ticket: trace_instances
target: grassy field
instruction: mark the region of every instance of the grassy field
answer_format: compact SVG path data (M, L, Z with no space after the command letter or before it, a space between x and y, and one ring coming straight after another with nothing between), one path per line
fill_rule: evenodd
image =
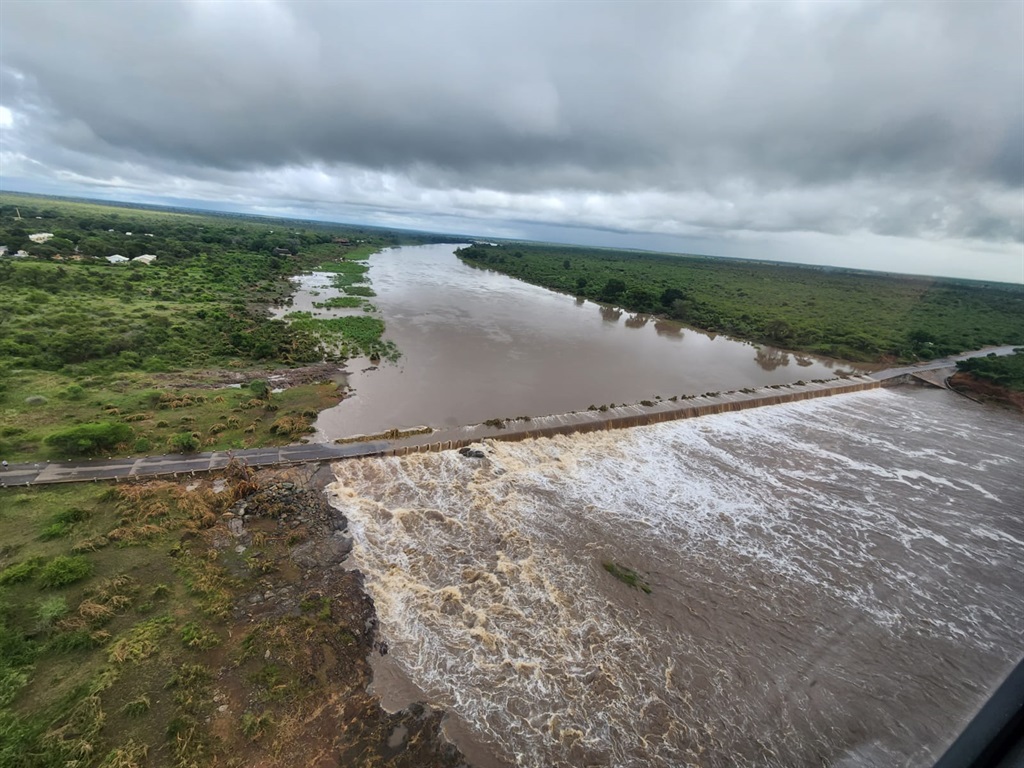
M333 541L334 516L320 489L300 490L303 478L292 475L260 476L234 465L221 476L182 483L90 484L0 490L0 718L0 765L4 768L189 768L315 765L323 754L346 755L344 764L356 766L437 766L458 764L457 756L437 742L440 716L426 717L416 710L389 716L366 691L375 627L372 605L363 595L358 575L340 565L337 557L301 553ZM408 730L409 743L396 750L389 740L399 724ZM230 514L240 500L245 503L245 519Z
M660 314L706 330L791 349L858 361L910 361L940 357L986 346L1024 343L1024 286L893 275L747 261L523 244L476 245L459 250L459 256L472 265L496 270L545 287L639 312Z
M343 397L336 384L331 381L298 385L259 398L249 387L193 388L170 387L156 374L133 373L79 378L58 373L25 371L10 374L4 409L0 413L0 454L10 462L68 458L69 454L45 442L48 436L78 425L92 423L120 423L130 428L130 436L106 455L136 455L180 452L181 445L175 441L185 434L192 438L190 450L222 450L294 443L307 433L318 412L339 402Z
M245 385L275 369L343 360L354 355L395 360L399 351L383 338L384 326L367 300L365 258L381 248L400 242L422 242L418 236L313 223L148 210L6 194L0 195L0 244L29 253L29 258L0 258L0 456L12 462L69 457L68 441L46 442L57 432L88 424L127 424L131 430L115 446L96 446L95 454L128 455L199 449L227 449L294 442L307 432L316 413L337 403L342 395L330 380L310 381L263 399L223 384L219 371L235 372ZM285 302L293 289L288 277L313 269L332 272L348 295L341 298L369 313L364 316L323 321L296 313L287 321L269 319L266 307ZM131 258L148 252L158 256L153 263L110 264L105 257L117 253ZM46 243L34 243L28 236L39 231L54 235Z

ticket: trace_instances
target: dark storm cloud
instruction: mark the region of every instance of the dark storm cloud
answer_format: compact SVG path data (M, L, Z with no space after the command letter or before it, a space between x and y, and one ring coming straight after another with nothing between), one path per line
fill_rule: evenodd
M157 184L192 184L210 194L259 182L263 199L366 203L375 193L386 206L485 215L630 230L645 225L667 233L681 227L723 231L868 231L894 235L1022 239L1024 178L1024 9L1015 2L831 3L626 3L31 2L4 0L0 30L0 103L14 115L4 134L5 163L22 168L34 164L74 177L134 184L148 172ZM451 195L450 190L483 191L478 197Z

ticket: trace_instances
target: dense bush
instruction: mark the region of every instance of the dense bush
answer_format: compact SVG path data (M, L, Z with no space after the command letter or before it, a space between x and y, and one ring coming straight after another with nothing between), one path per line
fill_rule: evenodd
M191 433L185 432L174 435L171 439L170 444L171 450L178 453L191 453L197 451L200 446L199 439Z
M132 437L132 429L126 424L110 422L94 422L73 427L52 433L45 438L45 443L64 455L73 456L83 456L114 448Z
M972 358L957 363L958 369L1012 390L1024 392L1024 349L1018 349L1011 355L998 357L994 356Z
M59 588L74 583L90 576L93 571L93 564L84 556L58 556L42 567L37 580L42 588Z

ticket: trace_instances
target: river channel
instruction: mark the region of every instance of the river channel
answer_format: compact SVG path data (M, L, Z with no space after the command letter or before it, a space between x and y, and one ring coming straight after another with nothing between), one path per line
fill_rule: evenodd
M464 264L454 254L454 244L393 248L370 257L368 275L377 296L371 299L386 323L386 338L395 342L403 355L398 362L373 366L367 361L350 361L353 396L319 416L317 440L421 426L440 428L479 423L489 419L566 413L593 405L634 403L642 400L834 377L843 364L829 359L787 353L693 330L677 324L584 301ZM293 309L312 309L311 291L323 299L331 295L328 282L312 276L298 281Z
M908 387L876 390L624 430L486 445L483 459L464 458L454 451L336 463L333 503L347 514L356 543L355 558L375 603L389 654L380 658L374 683L388 705L424 700L448 710L450 731L476 766L678 768L885 768L930 766L1024 652L1020 631L1024 617L1023 420L1008 411L983 407L948 391ZM651 592L631 588L605 572L605 562L637 570Z

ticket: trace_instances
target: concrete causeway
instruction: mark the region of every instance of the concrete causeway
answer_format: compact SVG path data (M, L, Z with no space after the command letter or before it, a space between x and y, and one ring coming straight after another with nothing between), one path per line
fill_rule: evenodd
M0 487L113 480L118 482L147 478L190 475L222 469L234 458L256 468L377 456L393 456L416 452L454 449L485 439L515 440L604 429L614 429L751 408L880 387L880 382L864 375L831 381L803 383L697 397L676 402L664 400L649 405L627 405L600 411L587 411L509 422L504 428L476 425L430 432L393 440L369 438L343 444L315 443L215 452L25 464L13 464L0 473Z
M514 440L630 427L759 407L876 388L888 380L895 383L908 376L929 380L939 377L957 360L989 354L1010 354L1014 347L997 347L918 365L883 370L869 374L825 381L772 386L674 401L660 400L649 405L633 404L600 411L586 411L507 422L503 428L476 425L440 430L395 440L370 438L344 444L316 443L227 451L64 462L13 464L0 472L0 487L112 480L120 482L146 478L192 475L221 469L234 459L256 468L377 456L398 456L417 452L455 449L482 440ZM934 370L935 375L920 374Z

